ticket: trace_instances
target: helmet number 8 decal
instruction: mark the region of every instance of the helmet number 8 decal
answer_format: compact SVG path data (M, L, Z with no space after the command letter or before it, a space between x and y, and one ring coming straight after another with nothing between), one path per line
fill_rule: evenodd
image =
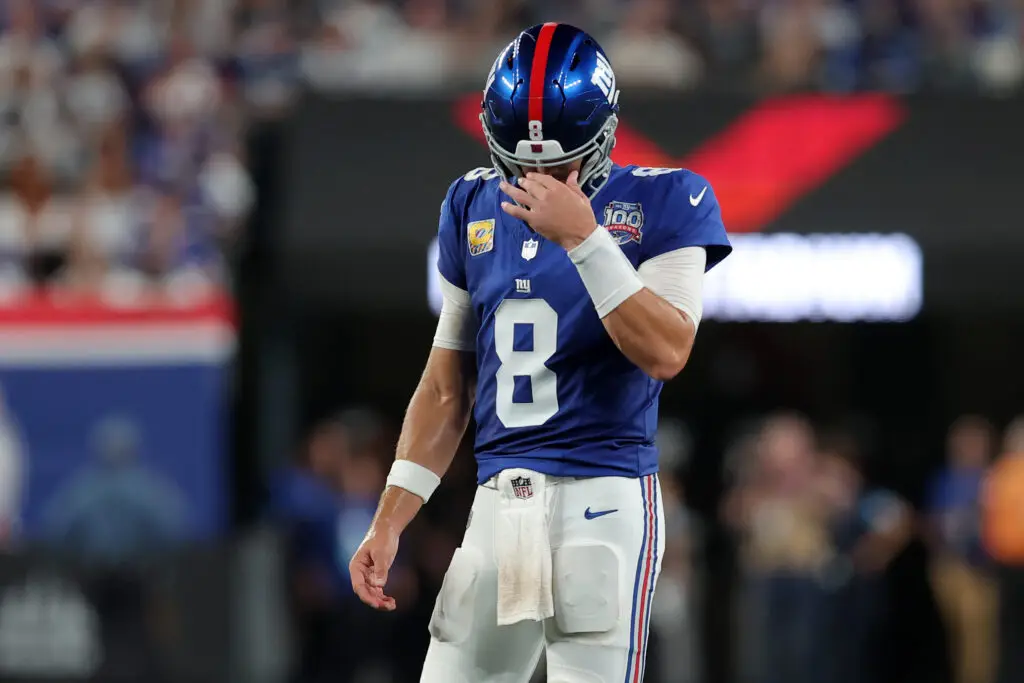
M529 135L529 139L535 141L543 140L543 135L542 122L539 120L530 120L528 124Z

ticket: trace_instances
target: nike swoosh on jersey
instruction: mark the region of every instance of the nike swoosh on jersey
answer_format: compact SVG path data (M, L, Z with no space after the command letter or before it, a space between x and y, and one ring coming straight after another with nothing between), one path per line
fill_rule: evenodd
M706 185L699 194L695 197L692 195L690 195L689 199L692 206L694 207L698 206L701 202L708 188Z
M592 512L589 506L585 511L584 515L587 520L591 520L600 517L614 513L618 511L617 509L612 509Z

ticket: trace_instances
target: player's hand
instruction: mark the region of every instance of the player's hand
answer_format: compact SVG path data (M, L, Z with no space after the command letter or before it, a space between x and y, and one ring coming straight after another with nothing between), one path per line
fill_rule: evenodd
M398 546L398 534L389 527L374 525L367 534L351 560L349 568L353 590L362 601L373 608L386 611L393 611L396 607L396 601L384 593L389 571L396 557Z
M502 202L502 209L508 214L524 221L539 234L569 250L581 243L598 227L590 201L578 185L578 172L573 171L564 184L551 176L529 172L525 178L519 178L519 188L505 181L501 185L502 191L518 203Z

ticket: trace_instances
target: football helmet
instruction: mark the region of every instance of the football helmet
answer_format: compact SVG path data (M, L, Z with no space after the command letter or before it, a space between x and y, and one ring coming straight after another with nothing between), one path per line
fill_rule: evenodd
M582 159L578 183L591 198L607 181L612 165L610 154L614 145L619 93L611 64L596 40L582 30L567 24L546 23L524 30L499 54L488 75L483 95L481 121L493 164L498 173L508 181L524 174L522 168L559 166Z

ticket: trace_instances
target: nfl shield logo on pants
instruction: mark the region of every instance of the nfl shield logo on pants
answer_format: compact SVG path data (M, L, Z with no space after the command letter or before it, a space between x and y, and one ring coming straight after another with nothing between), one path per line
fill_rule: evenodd
M539 244L538 240L530 239L523 242L522 251L522 258L529 261L533 259L536 255L538 250Z
M530 499L533 495L532 483L530 478L521 476L513 479L510 481L515 497L522 499Z

